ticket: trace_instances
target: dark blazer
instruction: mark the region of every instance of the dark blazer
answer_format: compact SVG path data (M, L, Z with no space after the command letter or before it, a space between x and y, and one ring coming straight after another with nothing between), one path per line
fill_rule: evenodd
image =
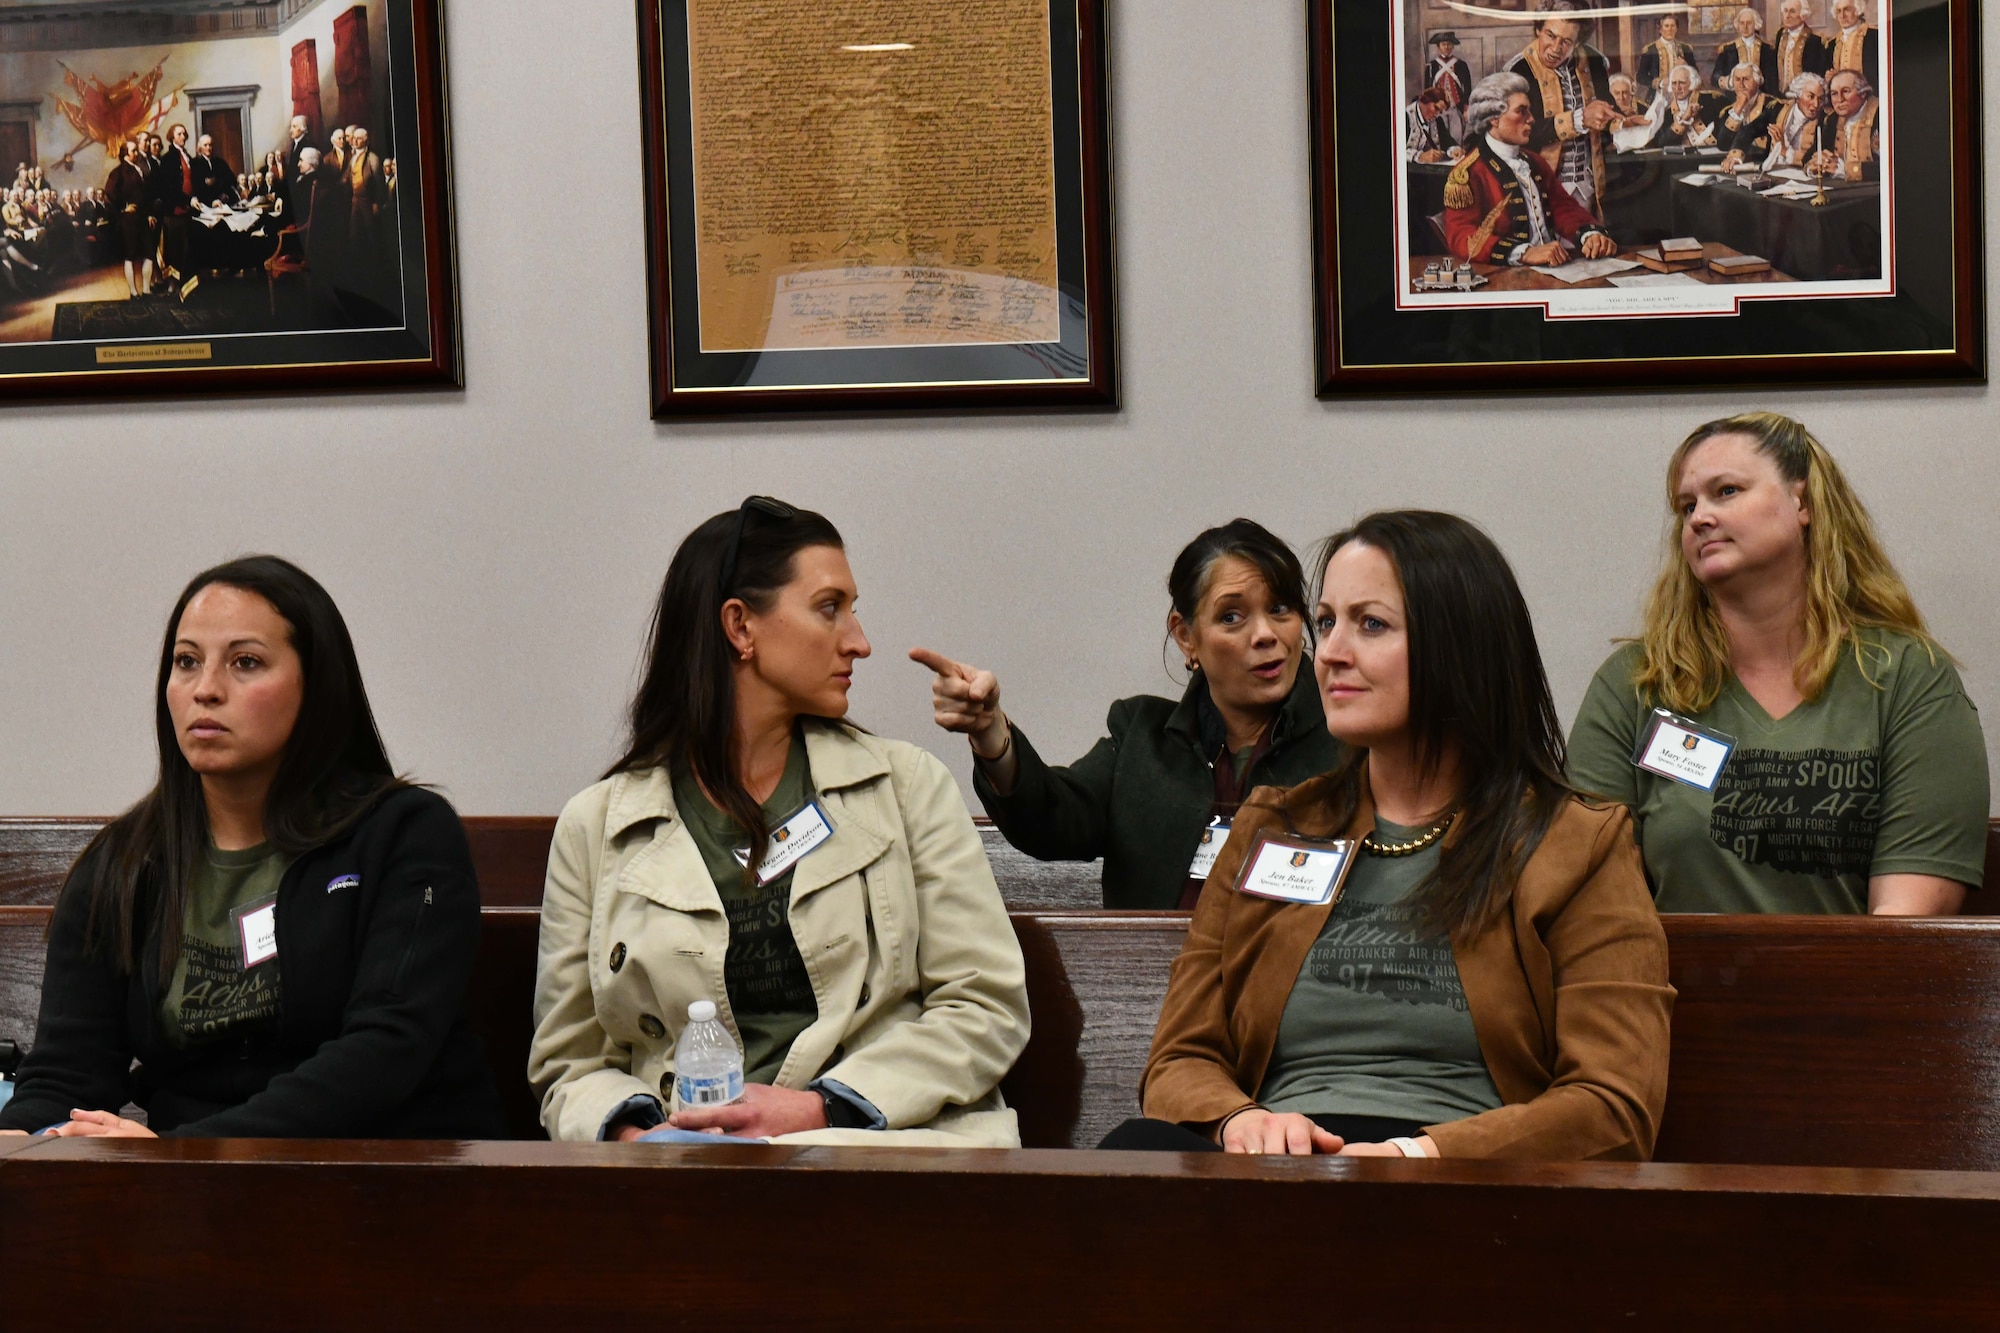
M304 150L315 146L309 136L294 141L288 140L280 155L285 179L289 182L297 179L299 170L299 160Z
M1674 66L1682 64L1695 68L1695 57L1692 47L1684 41L1657 38L1642 49L1637 61L1637 81L1649 91L1663 88L1670 77ZM1666 61L1662 60L1663 49L1667 57Z
M1786 32L1781 27L1771 40L1773 52L1772 75L1775 85L1765 90L1782 96L1788 92L1789 82L1787 75L1809 73L1824 75L1830 67L1831 54L1822 38L1808 28L1803 30L1803 37L1795 58L1797 68L1788 71L1784 51Z
M1866 27L1849 46L1859 46L1859 67L1873 88L1880 89L1879 48L1879 30L1873 27ZM1842 35L1837 32L1823 39L1825 46L1826 73L1841 68L1854 68L1853 51L1843 51Z
M1536 115L1527 148L1532 154L1543 154L1560 140L1573 137L1557 124L1554 113L1561 109L1556 101L1553 82L1547 89L1543 86L1529 48L1506 65L1506 71L1525 78L1529 85L1529 99ZM1575 73L1584 106L1593 100L1611 103L1608 63L1602 53L1587 45L1578 45L1567 62ZM1609 132L1593 132L1578 126L1577 131L1591 145L1594 163L1609 140ZM1551 166L1555 165L1547 155L1542 159ZM1580 105L1569 111L1581 113Z
M1712 71L1711 87L1731 93L1733 99L1733 89L1729 81L1731 72L1742 59L1742 51L1735 37L1717 48ZM1758 55L1754 62L1764 77L1763 91L1774 96L1783 90L1777 87L1776 51L1770 41L1758 37Z
M1779 98L1761 94L1758 100L1752 103L1753 111L1740 125L1731 127L1730 116L1734 108L1733 99L1718 110L1713 122L1715 145L1725 152L1738 151L1745 161L1760 160L1770 147L1772 124L1783 111L1785 105Z
M1687 143L1687 135L1675 133L1672 103L1670 101L1664 109L1661 124L1647 146L1651 148L1663 148L1685 147ZM1692 100L1692 125L1705 126L1712 122L1710 108L1698 96Z
M312 226L317 202L327 175L322 169L309 174L289 177L283 188L289 201L289 212L288 225L299 228L306 228Z
M171 143L164 154L155 161L148 174L149 197L156 205L155 216L165 217L186 212L189 205L190 193L182 188L184 157ZM191 155L185 157L185 163L191 170L195 161Z
M1104 906L1116 909L1173 910L1189 884L1188 871L1214 804L1215 778L1212 763L1223 741L1204 742L1200 718L1208 688L1198 673L1179 703L1155 696L1138 696L1113 703L1106 720L1109 733L1070 767L1049 767L1017 725L1011 729L1019 770L1009 795L1000 796L976 764L975 792L1009 844L1043 861L1088 861L1101 857ZM1243 792L1258 784L1291 785L1334 768L1343 749L1328 733L1309 658L1302 662L1295 686L1273 724L1270 750L1245 776Z
M239 194L237 176L228 163L218 156L202 157L198 156L193 159L194 198L205 203L235 200Z
M506 1135L489 1068L467 1021L465 997L479 938L479 892L464 832L450 804L432 792L408 787L383 797L349 833L300 857L285 873L278 895L276 924L281 970L281 1017L260 1031L183 1049L171 1044L157 1014L165 988L157 963L158 889L142 883L140 901L148 939L138 972L124 975L103 951L84 951L88 904L79 892L64 892L52 922L35 1044L20 1068L15 1097L0 1110L0 1127L35 1131L68 1119L70 1108L116 1110L131 1100L147 1110L150 1128L165 1137L486 1138Z

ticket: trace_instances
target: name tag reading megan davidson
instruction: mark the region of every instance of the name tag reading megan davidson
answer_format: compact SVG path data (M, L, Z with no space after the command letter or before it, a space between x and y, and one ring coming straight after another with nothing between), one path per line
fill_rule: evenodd
M758 884L763 887L785 874L798 862L824 844L833 834L832 827L818 801L811 801L771 832L765 858L758 868ZM748 865L748 848L738 848L734 853L740 864Z
M1633 757L1634 764L1644 770L1712 793L1735 746L1734 738L1711 730L1665 709L1656 709L1642 735L1642 739Z
M1299 905L1324 905L1335 901L1352 866L1355 847L1353 840L1313 840L1282 838L1260 833L1260 839L1239 874L1234 888L1241 893Z

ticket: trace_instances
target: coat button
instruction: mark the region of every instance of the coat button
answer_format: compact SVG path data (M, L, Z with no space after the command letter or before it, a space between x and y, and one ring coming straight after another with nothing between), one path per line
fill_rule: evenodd
M860 990L858 1004L865 1006L870 1002L871 996L871 989L865 982Z
M639 1025L643 1033L650 1038L659 1039L665 1036L666 1030L662 1021L657 1017L650 1014L644 1014L640 1016Z
M627 948L623 941L615 944L610 954L609 965L611 971L616 974L622 967L627 955Z

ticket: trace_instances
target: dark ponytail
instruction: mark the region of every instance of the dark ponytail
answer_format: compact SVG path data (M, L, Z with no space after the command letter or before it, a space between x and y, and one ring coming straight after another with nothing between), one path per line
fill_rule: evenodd
M722 626L721 610L730 599L739 599L759 614L770 610L779 591L794 578L797 553L815 545L845 549L841 535L823 515L759 499L705 521L683 540L670 564L653 614L645 673L629 711L630 739L625 753L604 776L685 765L717 804L749 837L750 860L745 872L753 877L764 853L769 831L761 808L741 782L736 751L734 654Z

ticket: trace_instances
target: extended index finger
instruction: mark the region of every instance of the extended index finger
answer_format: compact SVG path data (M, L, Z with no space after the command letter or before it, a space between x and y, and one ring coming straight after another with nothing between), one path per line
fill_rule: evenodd
M932 650L914 646L909 652L910 659L941 675L952 676L962 676L967 674L967 669L956 661Z

